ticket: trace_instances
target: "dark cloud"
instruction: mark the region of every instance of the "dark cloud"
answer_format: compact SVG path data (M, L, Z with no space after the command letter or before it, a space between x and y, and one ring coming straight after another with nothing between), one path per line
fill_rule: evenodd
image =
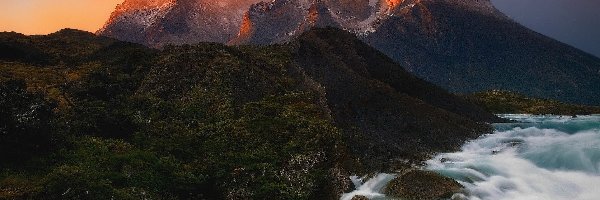
M492 0L497 8L518 22L536 31L554 38L600 57L600 0Z

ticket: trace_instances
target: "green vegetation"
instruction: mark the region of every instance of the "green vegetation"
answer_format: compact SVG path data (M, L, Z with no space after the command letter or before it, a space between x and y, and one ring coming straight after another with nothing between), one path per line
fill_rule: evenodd
M160 52L136 45L118 42L71 30L65 30L48 36L25 37L5 34L1 37L4 50L12 53L2 58L0 69L0 199L265 199L302 199L325 198L322 191L331 184L329 170L335 168L336 148L342 148L339 132L322 103L322 95L317 88L303 83L303 78L289 72L289 52L280 46L278 51L228 47L216 44L203 44L195 46L169 47Z
M51 120L53 115L52 110L55 104L44 99L41 94L27 92L23 81L7 81L5 82L0 82L0 153L0 160L8 162L0 162L0 166L10 163L15 163L20 161L22 157L29 157L41 154L49 149L51 145L53 136L51 134Z
M483 92L466 95L465 98L470 101L481 106L491 112L501 114L512 113L535 114L575 115L600 114L600 107L569 104L553 100L531 98L520 94L507 91L492 90L492 91Z

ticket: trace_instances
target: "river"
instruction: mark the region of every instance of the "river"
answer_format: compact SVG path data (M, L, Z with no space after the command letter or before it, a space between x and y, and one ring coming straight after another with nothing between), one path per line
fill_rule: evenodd
M568 200L600 200L600 115L571 117L567 116L502 115L501 117L513 120L518 122L506 124L495 124L496 132L465 144L460 152L440 154L427 162L427 169L432 170L456 180L464 186L468 191L465 197L472 200Z
M596 200L600 199L600 115L581 116L573 117L569 116L508 114L501 117L515 121L512 123L494 124L496 132L465 143L459 152L439 154L427 162L424 168L454 179L464 186L466 190L463 194L455 194L453 199L485 200ZM394 174L380 174L362 184L360 177L352 177L358 190L344 195L341 199L350 199L355 195L361 195L374 199L387 199L381 192L387 183L394 178Z

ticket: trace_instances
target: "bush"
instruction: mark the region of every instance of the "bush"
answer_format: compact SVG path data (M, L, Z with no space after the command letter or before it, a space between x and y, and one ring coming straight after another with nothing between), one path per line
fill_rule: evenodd
M25 82L21 80L10 80L8 81L0 82L0 153L0 163L5 164L20 161L25 161L34 156L42 154L50 150L53 138L52 129L51 124L54 116L52 111L56 104L47 100L40 94L27 91Z

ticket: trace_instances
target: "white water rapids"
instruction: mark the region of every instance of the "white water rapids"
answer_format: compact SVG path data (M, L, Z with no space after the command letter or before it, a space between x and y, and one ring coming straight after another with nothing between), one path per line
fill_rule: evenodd
M356 176L349 177L355 186L356 190L350 193L343 194L340 200L351 200L353 197L358 195L366 197L370 199L381 199L385 198L385 195L381 193L385 186L396 177L394 176L396 175L390 174L381 173L363 183L364 176L363 178Z
M517 122L494 125L496 129L494 134L485 135L475 140L467 142L459 152L440 154L426 162L425 168L456 180L466 188L466 194L455 194L456 199L483 200L600 200L600 115L572 117L568 116L501 115ZM381 174L362 184L354 177L357 187L356 191L343 195L342 200L350 199L355 195L361 195L374 199L382 199L386 197L380 191L388 182L393 179L393 175Z
M497 131L493 134L487 135L464 145L461 152L441 154L427 162L427 169L432 170L459 181L468 191L467 198L475 200L600 200L600 116L581 116L576 118L565 116L502 115L502 117L521 122L509 124L495 124Z

